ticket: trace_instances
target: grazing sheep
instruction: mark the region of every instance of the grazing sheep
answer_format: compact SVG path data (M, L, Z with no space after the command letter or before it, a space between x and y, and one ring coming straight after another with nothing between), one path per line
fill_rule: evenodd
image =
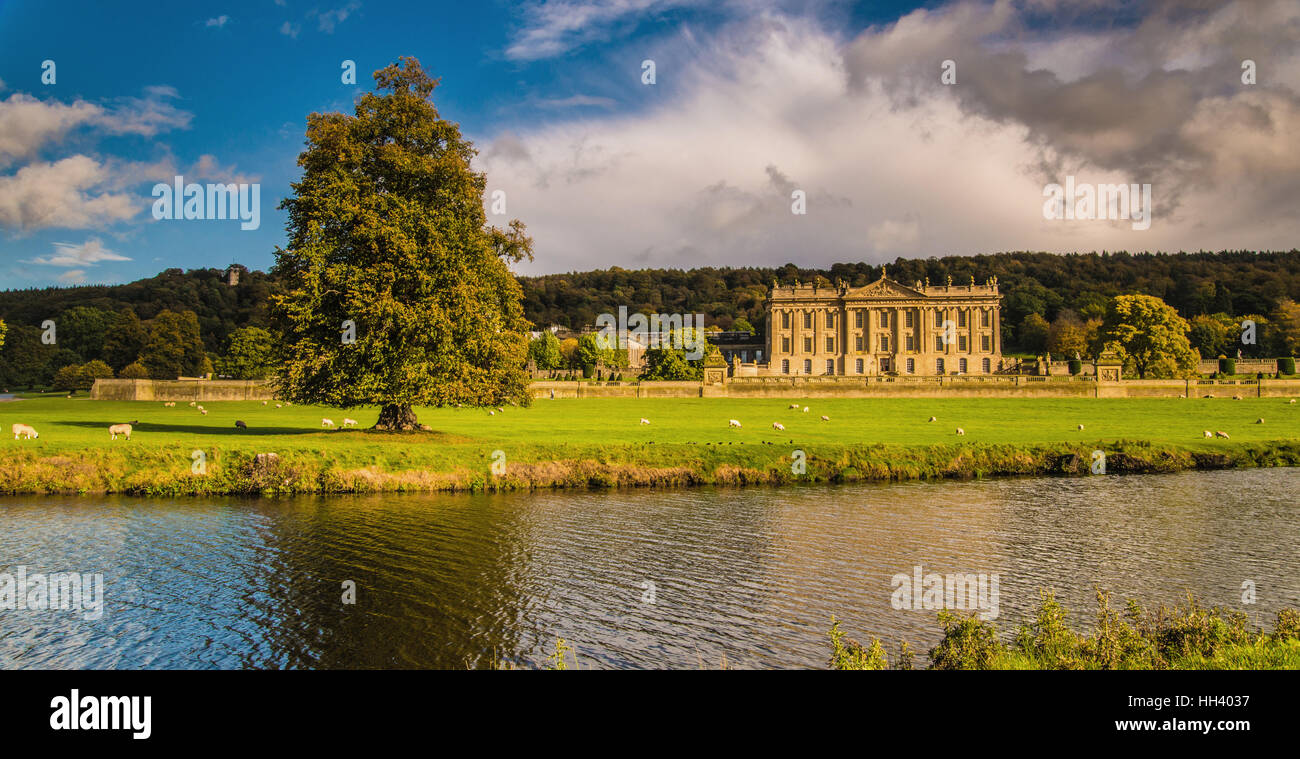
M1288 403L1290 404L1294 404L1298 402L1297 401L1295 398L1291 398Z
M1211 438L1213 437L1213 433L1208 430L1204 430L1203 433L1204 438Z
M235 420L235 427L241 429L247 429L246 423L241 420Z
M198 405L197 408L200 412L203 412L205 410L203 406L202 405Z
M347 418L345 417L342 421L342 427L351 427L357 425L357 421L353 419Z
M497 412L504 413L504 409L501 407L497 407L496 410Z
M321 423L323 428L332 428L336 425L333 420L328 418L322 418Z
M274 407L278 409L283 407L281 403L276 403Z
M935 422L937 421L937 417L933 416L931 416L928 420L928 422Z
M797 409L800 407L798 403L791 403L788 408L791 409Z
M1263 424L1264 422L1265 421L1261 418L1260 418L1254 423L1257 424Z
M1083 424L1079 424L1077 427L1077 428L1079 431L1083 431L1085 428Z
M639 423L642 425L649 425L650 421L649 420L645 418L641 418Z
M1216 431L1215 433L1216 437L1220 437L1226 439L1230 438L1229 437L1228 433L1221 431Z
M194 401L191 401L188 405L191 407L194 407L198 404Z
M1212 399L1216 396L1213 394L1207 394L1202 397L1204 398Z
M115 440L118 435L124 435L127 440L130 440L132 430L132 426L129 424L117 424L109 427L109 430L112 440Z
M19 439L20 435L28 439L38 438L39 436L36 430L32 427L28 425L20 423L14 423L11 428L15 440Z
M199 409L199 413L202 415L207 415L208 413L209 412L205 409Z
M964 436L965 432L963 428L958 427L955 434L959 436Z
M823 415L820 417L822 421L830 421L830 420L829 416L825 415Z
M265 401L265 400L261 402L261 405L264 406L268 405L268 401Z
M801 409L803 413L807 413L809 411L809 407L805 406Z
M738 420L732 419L729 422L729 427L738 428L742 427L741 423Z
M495 416L495 411L491 410L488 411L490 412L488 412L490 416Z
M783 431L785 429L783 425L775 421L772 425L774 430Z

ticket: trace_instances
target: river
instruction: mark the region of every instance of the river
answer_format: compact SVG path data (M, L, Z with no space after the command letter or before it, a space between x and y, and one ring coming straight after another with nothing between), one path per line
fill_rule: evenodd
M86 496L0 498L0 577L59 572L103 574L103 611L0 609L0 666L7 668L465 668L498 659L536 667L563 637L574 647L580 668L824 667L831 614L856 638L875 633L892 652L903 637L921 654L939 638L934 610L894 609L892 577L914 571L998 575L997 623L1004 636L1037 604L1039 587L1054 587L1076 626L1091 627L1096 585L1147 604L1179 602L1190 590L1200 601L1246 611L1253 622L1270 628L1279 606L1300 606L1300 468L1155 475L765 488L248 499L216 498L168 499ZM1255 603L1243 603L1243 583L1253 583Z

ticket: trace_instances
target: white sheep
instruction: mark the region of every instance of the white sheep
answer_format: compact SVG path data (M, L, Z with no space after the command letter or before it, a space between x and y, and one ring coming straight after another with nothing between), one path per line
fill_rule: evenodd
M729 427L738 428L742 427L741 422L732 418L729 422Z
M280 403L276 403L275 406L276 409L278 409L282 408L282 404Z
M202 415L207 415L208 413L209 412L205 409L199 409L199 413Z
M641 418L639 423L642 425L649 425L650 421L649 420L645 418Z
M803 413L807 413L809 411L809 407L805 406L801 409Z
M203 406L202 405L198 405L197 408L200 412L204 412L205 410Z
M497 412L504 413L504 411L503 407L497 407L496 410Z
M965 432L963 428L958 427L955 434L959 436L964 436Z
M1204 430L1203 433L1204 438L1211 438L1214 436L1212 432L1208 430Z
M1290 404L1294 404L1298 402L1297 401L1295 398L1291 398L1288 403Z
M1215 433L1216 437L1220 437L1226 439L1230 438L1229 437L1228 433L1221 431L1216 431Z
M495 411L491 410L488 411L488 412L490 416L495 416Z
M321 422L322 428L332 428L336 425L333 420L328 418L322 418Z
M791 403L788 408L791 409L797 409L800 407L798 403Z
M194 407L198 404L194 401L191 401L188 405L191 407Z
M935 422L937 421L937 417L933 416L931 416L928 421L929 422Z
M1258 418L1255 424L1263 424L1264 422L1263 418Z
M11 428L15 440L19 439L20 435L28 439L38 438L39 436L36 430L32 427L28 425L20 423L14 423Z
M783 431L785 429L783 425L777 422L773 422L772 426L774 430Z
M357 421L353 419L347 418L345 417L342 421L342 427L349 427L357 425Z
M830 420L829 416L825 415L821 415L821 417L820 417L822 421L830 421Z
M132 426L129 424L117 424L109 427L109 430L112 440L115 440L118 435L124 435L127 440L130 440L132 430Z
M1235 395L1231 397L1234 400L1243 400L1242 396L1238 395Z
M1083 431L1085 428L1083 424L1079 424L1077 427L1077 428L1079 431Z

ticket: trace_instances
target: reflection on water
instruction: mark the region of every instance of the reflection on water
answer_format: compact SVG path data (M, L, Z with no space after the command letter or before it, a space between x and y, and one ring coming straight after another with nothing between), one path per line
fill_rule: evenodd
M1188 590L1206 602L1242 609L1268 627L1278 606L1300 606L1300 511L1295 498L1300 470L1275 469L1169 475L761 489L255 499L0 498L0 571L104 573L106 613L92 622L68 612L0 610L0 667L178 668L303 667L342 668L483 666L494 655L536 665L562 636L576 647L583 667L822 667L828 652L825 633L833 613L855 637L874 632L893 649L902 637L922 652L938 639L934 612L893 610L891 577L920 565L934 572L999 573L1001 628L1006 633L1036 604L1038 587L1054 587L1080 625L1091 625L1094 585L1149 603L1179 601ZM1247 579L1256 583L1258 604L1243 607L1240 588ZM356 582L356 605L342 603L346 580Z

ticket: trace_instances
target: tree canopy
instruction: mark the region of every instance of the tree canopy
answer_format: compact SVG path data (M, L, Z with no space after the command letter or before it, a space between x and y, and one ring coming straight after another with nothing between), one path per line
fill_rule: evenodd
M306 150L298 158L304 174L280 206L289 212L288 247L276 251L275 273L284 291L272 297L272 324L278 337L276 383L287 399L349 408L373 403L382 406L377 429L417 429L413 406L527 404L527 340L520 285L507 265L532 254L523 224L512 220L505 230L487 225L483 202L486 177L469 166L475 151L455 123L441 118L430 97L438 83L411 57L375 72L376 91L359 97L353 115L312 113L308 118Z

